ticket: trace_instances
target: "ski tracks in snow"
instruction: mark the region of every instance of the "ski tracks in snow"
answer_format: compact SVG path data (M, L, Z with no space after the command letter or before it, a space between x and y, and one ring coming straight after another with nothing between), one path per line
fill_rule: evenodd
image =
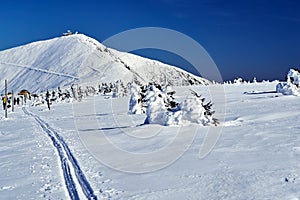
M69 197L73 200L79 200L82 192L87 199L96 200L97 196L95 195L93 190L86 178L79 165L77 161L71 152L68 146L64 140L58 132L57 132L38 116L30 112L23 106L23 112L28 115L33 117L51 140L58 153L60 160L61 168L63 173L64 179L65 184L69 194ZM77 185L80 189L79 191Z
M56 72L43 69L37 68L31 66L19 64L13 63L0 62L0 65L8 65L16 67L24 68L25 69L33 70L38 72L50 74L58 76L62 76L68 78L74 79L75 80L79 80L79 78L78 77L63 73Z

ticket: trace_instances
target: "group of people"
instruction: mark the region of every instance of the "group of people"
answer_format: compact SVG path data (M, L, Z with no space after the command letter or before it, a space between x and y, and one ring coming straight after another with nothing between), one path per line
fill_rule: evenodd
M3 106L3 110L7 109L5 108L9 108L11 107L11 100L12 99L8 98L7 97L5 94L2 98ZM12 103L15 105L20 105L20 99L18 96L17 98L13 98L13 102Z

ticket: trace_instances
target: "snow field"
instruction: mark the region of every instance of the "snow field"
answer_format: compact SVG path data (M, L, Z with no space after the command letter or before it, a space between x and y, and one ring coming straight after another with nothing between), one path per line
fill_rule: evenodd
M187 127L191 130L198 130L196 136L186 152L174 162L160 170L148 173L134 174L121 172L111 168L100 162L96 158L81 141L75 127L72 104L54 104L49 112L45 106L27 108L46 122L61 135L77 160L81 168L99 199L238 199L299 199L300 174L299 170L300 152L299 117L300 112L296 109L299 105L298 97L292 96L285 96L275 92L277 82L271 83L263 83L232 85L225 85L226 103L226 116L221 136L213 150L204 159L199 159L199 150L203 142L208 129L217 127L203 127L192 124ZM65 199L67 196L58 166L58 158L50 142L33 119L23 114L21 109L17 108L15 113L9 113L9 119L0 121L0 138L1 148L0 152L1 162L0 195L6 198L22 199L34 198ZM156 151L166 147L176 136L177 126L167 127L153 124L140 126L145 119L146 115L128 115L129 96L115 99L107 99L101 96L97 96L91 101L95 103L93 114L98 121L98 129L107 136L113 144L130 152L141 152L146 153ZM189 92L188 87L179 87L175 96L179 99L184 99ZM204 87L191 87L209 100L209 91ZM104 146L99 144L96 148L114 159ZM84 110L85 104L92 102L87 99L79 103ZM87 123L91 116L82 116L81 120ZM31 173L30 167L34 165L35 173ZM141 164L139 166L154 164L150 162ZM176 148L185 148L180 145ZM127 161L123 159L120 164Z
M24 114L18 106L15 113L9 113L10 118L6 120L2 118L0 122L1 137L0 144L1 148L0 153L1 160L0 169L0 196L4 199L37 199L50 198L63 199L67 198L64 190L63 183L59 175L58 159L55 151L52 147L51 143L43 133L42 135L40 129L32 119Z

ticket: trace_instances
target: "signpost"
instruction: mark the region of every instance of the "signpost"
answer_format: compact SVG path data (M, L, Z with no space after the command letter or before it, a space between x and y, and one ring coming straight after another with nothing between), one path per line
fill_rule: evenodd
M14 112L14 106L15 102L13 89L12 91L11 104L12 108L12 112Z
M5 80L5 96L6 100L5 107L5 118L7 118L7 101L8 103L7 94L7 80Z

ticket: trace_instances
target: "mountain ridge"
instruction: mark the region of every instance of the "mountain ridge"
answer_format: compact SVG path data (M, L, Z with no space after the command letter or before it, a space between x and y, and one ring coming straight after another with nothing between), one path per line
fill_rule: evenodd
M146 83L150 81L160 83L167 83L171 85L210 84L208 80L198 77L179 68L165 64L161 62L124 52L120 52L114 49L108 48L96 40L83 34L73 34L73 35L57 37L51 39L34 42L6 50L0 51L0 68L1 72L0 80L2 84L6 78L9 82L9 89L17 91L23 89L27 89L33 92L60 87L65 87L75 83L82 84L97 84L101 82L109 82L119 80L126 82ZM4 86L0 83L0 89L3 93Z

